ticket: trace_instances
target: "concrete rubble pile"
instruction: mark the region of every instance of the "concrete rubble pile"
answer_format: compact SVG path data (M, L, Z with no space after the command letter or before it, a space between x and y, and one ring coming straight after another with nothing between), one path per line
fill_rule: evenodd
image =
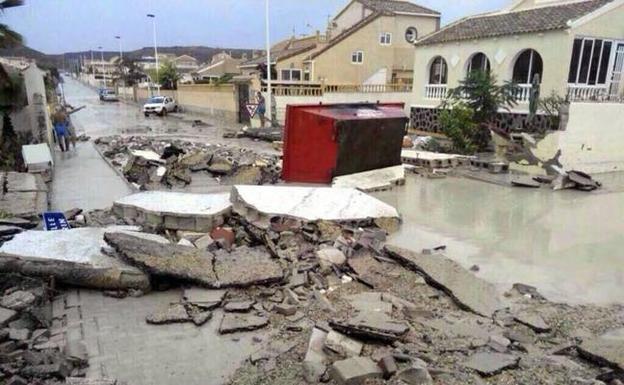
M84 378L88 364L88 356L85 345L81 342L66 337L69 326L66 320L54 317L52 308L59 303L59 297L54 296L56 289L41 280L10 274L0 274L0 383L13 385L24 384L50 385L65 384L93 384L98 383ZM101 384L122 384L113 380L106 381L102 380Z
M211 328L223 338L238 340L243 332L253 336L255 350L227 383L232 385L281 383L378 384L437 384L454 385L495 383L512 384L617 384L624 379L623 339L624 307L572 306L549 302L532 286L517 284L502 297L493 285L441 254L442 247L421 254L387 244L386 236L401 225L397 210L355 189L260 186L233 186L229 196L230 205L217 211L220 219L202 230L185 227L197 213L186 206L197 206L196 199L175 198L188 203L165 207L166 195L154 197L161 203L156 207L143 195L133 207L128 200L100 218L115 214L118 222L136 226L138 216L155 216L142 222L142 228L88 227L79 230L97 233L98 249L110 259L147 277L147 286L105 288L104 295L126 301L126 297L149 296L151 290L177 290L176 299L155 306L144 319L149 328L184 330ZM9 285L3 288L0 311L8 320L0 326L0 382L15 375L32 377L32 369L21 371L4 363L3 341L20 341L28 332L7 329L22 329L22 324L12 324L22 306L40 295L13 294L20 291ZM23 232L0 249L21 256L13 249L22 237L34 237L31 230ZM62 374L80 377L79 368ZM168 214L178 218L164 227ZM29 250L22 242L21 255Z
M177 140L169 141L137 136L124 137L120 136L99 137L95 142L98 149L103 155L128 181L140 190L151 190L162 189L162 186L173 187L183 187L191 184L193 175L201 173L208 174L221 184L253 184L257 185L277 183L281 174L281 161L277 155L260 154L248 149L229 146Z

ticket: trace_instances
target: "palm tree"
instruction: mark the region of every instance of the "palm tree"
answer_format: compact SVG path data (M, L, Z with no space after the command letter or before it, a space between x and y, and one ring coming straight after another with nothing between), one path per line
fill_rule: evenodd
M23 43L23 37L18 33L14 31L8 26L5 24L0 23L0 48L10 48L22 45ZM0 2L0 11L4 12L5 9L21 6L24 4L24 0L4 0Z

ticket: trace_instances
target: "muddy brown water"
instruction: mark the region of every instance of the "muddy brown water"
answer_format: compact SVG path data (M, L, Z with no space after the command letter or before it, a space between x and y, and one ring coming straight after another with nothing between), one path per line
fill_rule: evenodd
M502 291L510 288L513 283L520 282L536 286L548 299L576 304L589 303L603 304L624 303L624 214L624 193L621 189L622 174L598 176L607 185L601 193L587 193L569 190L556 192L546 189L525 189L500 186L462 178L453 177L435 180L410 175L405 186L372 195L398 208L404 219L401 229L389 239L392 244L417 250L446 244L446 255L468 268L474 265L479 265L479 276L497 284Z

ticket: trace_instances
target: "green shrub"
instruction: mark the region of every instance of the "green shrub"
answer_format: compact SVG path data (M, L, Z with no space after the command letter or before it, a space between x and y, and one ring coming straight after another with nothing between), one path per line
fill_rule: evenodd
M451 108L446 108L440 112L440 121L442 132L451 140L453 147L453 151L462 154L472 154L479 150L478 141L481 129L478 124L474 122L474 110L464 103L457 103Z

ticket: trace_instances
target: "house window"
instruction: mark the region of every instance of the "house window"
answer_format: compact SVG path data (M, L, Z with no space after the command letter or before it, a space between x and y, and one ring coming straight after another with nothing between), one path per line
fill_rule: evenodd
M446 61L441 56L437 56L433 61L430 67L429 76L429 84L433 85L438 84L447 84L448 67Z
M353 64L362 64L363 62L363 51L356 51L352 53L352 59L351 59Z
M482 53L475 53L468 62L467 75L475 71L489 72L491 67L490 62L486 55Z
M568 82L572 84L584 84L589 85L606 84L608 68L613 42L596 39L578 38L574 41L569 74Z
M410 43L414 43L417 40L418 36L418 32L416 28L414 27L410 27L406 29L405 37L406 41Z
M387 32L383 32L385 33L381 33L380 38L380 44L383 45L391 45L391 42L392 34Z
M531 84L536 74L538 74L541 83L543 71L543 62L541 57L537 51L531 49L527 49L520 54L516 60L513 70L513 75L512 79L515 84Z
M281 80L284 81L301 81L302 77L302 71L299 69L282 69L281 72Z

